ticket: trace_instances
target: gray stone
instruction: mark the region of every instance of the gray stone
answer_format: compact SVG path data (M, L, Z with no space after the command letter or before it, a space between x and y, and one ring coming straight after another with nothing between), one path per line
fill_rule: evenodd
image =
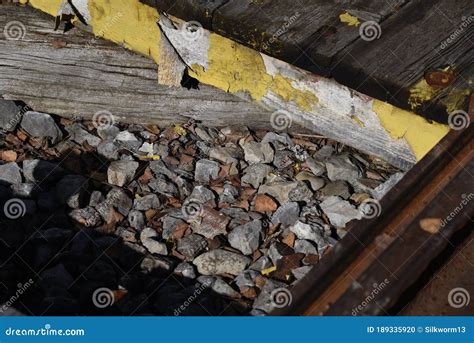
M318 248L318 252L322 252L323 249L328 246L328 242L324 235L324 227L318 227L298 221L294 225L290 227L290 231L294 233L299 239L304 240L308 240L316 243Z
M95 207L101 203L101 202L105 201L105 197L103 195L100 191L94 190L92 192L90 197L89 206Z
M209 135L206 129L207 128L196 127L195 130L196 135L203 141L208 142L206 143L211 143L213 142L213 138Z
M270 247L267 253L269 258L270 258L274 265L276 266L279 260L284 256L289 255L294 253L293 249L287 245L279 242L275 242L270 245Z
M149 187L156 192L167 196L176 197L178 194L178 190L175 184L167 179L166 177L162 175L158 175L157 177L149 182Z
M26 198L33 198L37 196L39 192L39 188L33 183L20 183L18 184L12 184L10 187L12 194L13 197Z
M237 276L234 280L235 284L242 290L242 289L255 286L255 281L257 277L258 276L262 274L258 271L254 270L245 270Z
M24 114L21 122L21 126L30 136L42 138L50 138L53 145L63 138L62 133L60 129L56 124L53 118L49 114L37 112L29 111Z
M226 183L225 182L223 191L220 195L219 200L221 203L225 203L232 204L236 201L239 195L239 193L238 189L231 184L230 183Z
M166 255L168 254L168 250L165 243L160 242L156 240L158 238L158 234L154 229L150 228L145 228L141 231L140 235L140 239L144 247L148 249L149 252L153 254Z
M19 107L12 101L4 100L0 96L0 129L7 132L15 130L16 126L17 126L21 119L21 111Z
M251 259L243 255L220 249L217 249L207 252L197 257L192 263L197 266L198 272L204 275L228 274L237 275L243 271L251 263Z
M287 133L277 134L273 132L268 132L263 138L260 143L272 143L274 147L278 150L293 146L294 144L293 142Z
M272 261L266 256L262 256L250 266L249 269L254 270L260 272L265 269L270 268L272 265Z
M178 274L186 278L195 279L197 275L196 274L195 270L192 264L186 262L182 262L175 268L174 273Z
M310 157L306 159L306 163L310 169L312 173L316 176L322 176L326 171L326 167L324 163L317 161Z
M154 143L144 142L140 148L137 150L140 152L146 153L149 156L153 155L155 150L154 149Z
M238 170L237 168L239 160L242 158L243 154L241 148L236 145L232 143L228 143L223 147L214 147L209 150L209 158L216 160L226 165L231 165L229 174L232 175L238 174Z
M100 215L94 208L90 207L85 207L87 208L79 209L75 209L70 212L70 217L79 223L87 227L95 227L101 224L101 217Z
M105 141L113 141L120 132L120 129L117 127L113 125L102 125L104 126L99 126L97 130L97 133L100 138Z
M309 181L311 189L314 191L316 191L324 187L325 183L324 179L319 177L314 176L312 173L307 172L303 171L296 175L295 179L298 181Z
M324 198L334 196L340 196L341 198L348 199L351 195L350 190L349 192L349 187L345 181L339 180L337 181L331 182L329 183L323 188L319 191L320 196L324 199Z
M241 297L240 293L236 291L221 278L219 277L215 277L215 279L211 286L211 289L216 293L226 297L237 299Z
M334 156L325 162L328 178L332 181L342 180L346 181L353 182L357 181L361 176L359 169L352 163L347 155L342 155L340 156Z
M88 180L80 175L67 175L60 180L57 184L55 190L56 196L60 204L67 204L71 208L78 208L82 206L85 200L86 192L88 184Z
M297 280L301 280L304 276L310 272L313 267L314 266L305 266L297 268L296 268L291 271L294 276Z
M277 304L276 299L274 299L277 294L274 294L280 289L286 289L287 285L283 283L274 280L268 279L262 289L260 293L253 303L253 308L268 313L275 309ZM280 306L282 305L277 305Z
M265 163L272 163L274 156L274 151L270 144L268 143L249 142L241 145L244 151L245 161L250 164Z
M371 191L373 197L377 200L381 200L385 194L386 194L403 178L405 174L400 172L399 172L390 176L386 181L375 188L375 189Z
M109 160L117 160L119 157L119 147L116 143L107 141L101 143L97 146L97 150L98 154L105 158Z
M310 241L302 239L298 239L295 241L294 248L295 252L297 253L312 254L317 255L318 253L317 249Z
M191 219L191 227L194 233L201 234L207 238L212 239L217 236L223 234L227 234L227 226L230 221L229 217L222 213L211 208L205 206L201 212L196 216L187 219L189 222Z
M202 204L206 204L207 202L210 206L215 207L216 205L214 192L205 186L200 185L195 187L194 187L193 191L185 202L196 202Z
M149 194L134 200L134 208L137 210L142 211L146 211L152 209L157 209L161 206L158 196L155 194Z
M128 215L128 221L131 227L139 231L143 229L145 225L145 217L143 213L139 211L130 211Z
M332 225L337 228L341 228L345 227L348 222L354 219L361 219L362 217L361 212L348 202L336 196L328 198L321 203L320 206L323 211L328 217Z
M108 183L114 185L121 187L132 181L139 166L139 163L134 161L115 161L110 164L107 172L108 176Z
M207 245L207 241L201 236L197 234L192 234L182 238L178 241L176 250L183 255L189 260L192 260L198 255L206 249Z
M66 131L70 134L70 139L82 145L86 142L90 145L94 147L96 147L101 143L101 139L91 134L87 131L85 129L82 125L76 123L65 127Z
M20 168L16 162L12 162L2 165L0 165L0 184L12 185L19 184L22 182L22 177Z
M285 150L281 150L283 151L276 151L273 161L273 165L279 170L282 170L294 164L293 158L293 154L291 151Z
M108 208L113 207L117 209L122 215L127 216L133 204L132 200L125 191L119 188L114 188L110 190L106 197L106 200L101 204Z
M314 159L318 161L325 161L330 158L333 154L334 152L334 148L330 145L325 145L322 147L316 152L313 156Z
M137 138L134 134L128 131L122 131L117 134L114 140L119 146L127 148L131 150L136 150L142 145L142 141Z
M40 183L45 182L54 182L58 180L63 177L65 173L64 169L60 166L56 164L47 161L39 160L24 160L23 163L23 174L26 180L30 182Z
M130 228L127 228L120 226L116 229L115 234L116 236L120 237L126 242L130 242L134 243L137 241L136 236L136 231Z
M167 166L163 160L157 160L159 161L154 161L150 162L149 166L150 168L156 176L161 175L163 175L173 181L177 178L178 175L172 170Z
M257 250L264 235L262 226L262 222L259 220L255 220L251 222L237 227L232 230L228 235L228 240L230 245L234 248L240 251L245 255L249 255L253 254L255 250Z
M273 170L271 166L264 164L253 164L246 168L243 176L241 179L242 184L250 185L257 190L267 177Z
M162 223L163 232L162 233L163 239L169 239L172 235L177 226L181 224L185 224L185 223L180 216L182 213L180 209L176 209L175 211L166 215L161 219Z
M258 193L265 194L269 195L276 199L281 205L286 203L290 201L304 201L309 202L314 195L304 182L300 181L295 182L289 181L280 181L278 182L268 183L260 186Z
M164 272L169 273L173 271L177 263L172 259L166 256L147 255L141 262L140 268L146 272L152 272L158 269Z
M300 214L300 208L298 203L294 202L289 202L279 207L273 215L271 220L273 224L277 224L281 223L283 227L289 226L294 224L298 219Z
M204 159L200 160L196 163L195 175L195 179L197 182L208 183L212 179L216 179L218 176L220 168L220 166L217 162Z

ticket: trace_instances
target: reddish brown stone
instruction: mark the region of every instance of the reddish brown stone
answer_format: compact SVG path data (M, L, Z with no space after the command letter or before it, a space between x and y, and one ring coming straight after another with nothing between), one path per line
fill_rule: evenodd
M3 151L1 154L1 159L6 162L14 162L16 161L18 156L16 152L12 150L6 150L8 151Z
M254 300L257 296L257 292L255 288L253 287L246 287L242 289L240 293L246 298Z
M281 241L292 248L294 247L295 239L296 241L296 236L293 232L289 232Z
M302 261L305 265L314 265L318 263L319 261L319 256L317 255L310 254L306 256L305 256Z
M255 197L254 202L254 207L255 211L262 213L269 212L275 212L278 207L277 203L269 196L264 194L260 194Z

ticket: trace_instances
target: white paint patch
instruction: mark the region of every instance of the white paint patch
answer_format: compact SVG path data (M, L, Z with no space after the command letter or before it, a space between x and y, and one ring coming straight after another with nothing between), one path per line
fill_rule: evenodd
M286 78L292 79L293 80L297 80L301 79L306 75L303 71L295 67L294 67L287 63L267 55L262 53L260 53L264 63L267 73L273 77L277 76L279 74Z
M72 3L81 14L85 20L88 24L91 22L91 16L89 10L88 4L89 0L72 0Z
M210 45L210 32L199 26L195 23L194 27L198 30L191 34L188 30L192 23L188 26L185 22L178 27L169 19L164 16L160 16L159 26L188 67L190 67L195 64L199 65L206 69L208 68L208 52Z

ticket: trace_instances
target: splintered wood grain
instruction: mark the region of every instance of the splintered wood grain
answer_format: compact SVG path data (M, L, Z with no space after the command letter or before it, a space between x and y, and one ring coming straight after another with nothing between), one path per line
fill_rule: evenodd
M95 38L91 35L76 29L65 34L61 31L53 32L54 22L52 18L28 7L0 6L0 27L4 27L8 22L19 21L25 25L26 33L22 40L6 40L5 35L0 35L0 95L6 99L23 100L36 110L67 116L92 117L98 110L108 110L121 120L131 122L165 124L194 118L206 124L219 126L244 124L257 128L270 128L270 114L255 105L235 96L201 84L198 89L171 88L158 85L157 77L157 65L149 59L137 55L111 43Z

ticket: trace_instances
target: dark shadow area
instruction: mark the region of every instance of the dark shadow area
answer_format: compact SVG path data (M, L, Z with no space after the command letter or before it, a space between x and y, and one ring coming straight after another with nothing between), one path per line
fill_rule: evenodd
M0 186L0 208L3 209L8 200L19 198L24 205L24 216L17 219L6 219L4 211L0 211L0 305L9 305L27 315L43 316L74 315L159 315L167 316L180 315L243 315L249 311L244 302L227 298L214 292L209 285L200 283L195 279L187 278L172 272L182 260L174 256L165 256L148 253L145 248L136 243L141 232L130 229L120 228L120 220L115 228L105 229L105 224L99 229L88 228L71 219L68 214L71 209L65 205L55 206L51 193L58 181L63 175L78 174L94 168L99 173L107 169L103 159L93 152L76 156L72 153L64 153L68 158L51 162L61 162L62 169L51 172L45 164L35 168L34 175L35 179L44 181L27 197L22 198L8 187ZM89 183L94 185L96 191L100 185L100 181L92 179ZM111 189L110 185L103 184L101 189ZM81 203L88 203L90 199L80 199Z

